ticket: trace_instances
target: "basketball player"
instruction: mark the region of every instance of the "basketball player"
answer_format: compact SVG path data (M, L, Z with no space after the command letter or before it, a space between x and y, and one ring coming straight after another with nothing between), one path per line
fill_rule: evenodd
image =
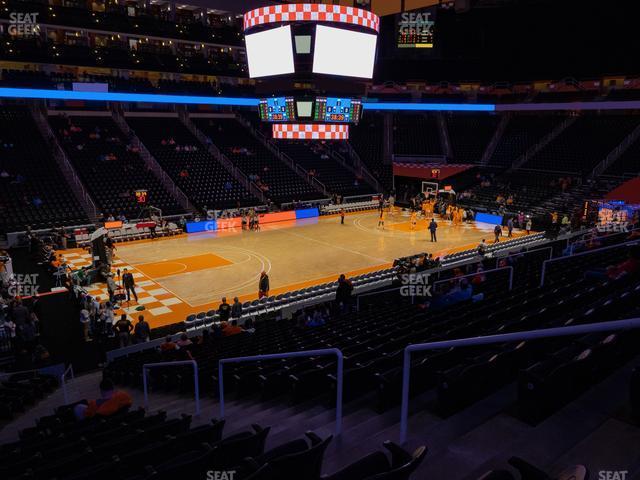
M269 293L270 287L270 283L269 278L266 272L262 271L260 276L258 297L260 298L267 297Z
M344 208L341 208L340 211L341 225L344 225L345 213L345 212Z
M383 231L384 229L384 227L386 214L383 208L380 212L378 224L378 227L382 227Z
M417 221L417 214L415 210L411 212L410 221L410 226L411 230L415 230Z
M496 225L494 228L494 243L498 243L500 240L500 236L502 236L502 228L500 225Z

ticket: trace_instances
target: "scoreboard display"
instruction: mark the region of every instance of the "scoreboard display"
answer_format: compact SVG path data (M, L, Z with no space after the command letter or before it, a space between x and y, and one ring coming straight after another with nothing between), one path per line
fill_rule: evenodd
M397 16L397 48L422 49L432 49L434 46L434 36L435 18L436 10L431 8L416 12L405 12Z
M267 122L287 123L300 121L324 123L330 123L357 124L362 116L362 100L345 97L322 97L277 97L261 99L258 106L261 120Z
M135 196L137 203L143 204L147 203L148 194L147 190L141 189L139 189L135 191Z
M314 118L315 121L337 123L358 123L361 115L362 105L359 99L332 97L318 97L316 100L316 106Z
M262 99L259 103L259 111L261 120L269 122L284 122L293 121L296 119L295 110L295 102L293 97L274 97L272 98Z

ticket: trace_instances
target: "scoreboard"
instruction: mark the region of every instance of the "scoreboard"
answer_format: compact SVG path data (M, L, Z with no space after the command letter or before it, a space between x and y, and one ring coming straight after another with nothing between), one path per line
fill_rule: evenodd
M362 112L362 105L361 100L357 99L332 97L318 97L316 100L316 107L314 117L314 121L339 123L358 123Z
M293 97L275 97L271 98L263 99L259 101L259 111L261 120L271 122L286 122L295 120L295 102Z
M135 190L135 196L137 203L144 204L147 202L148 194L147 190L141 189L137 189L139 190Z
M434 46L434 34L436 10L433 7L415 12L405 12L397 16L397 48L424 49L432 49Z
M344 97L321 97L298 99L291 97L275 97L273 98L261 99L259 103L260 117L262 121L271 122L285 122L307 121L332 123L357 124L362 116L362 100Z

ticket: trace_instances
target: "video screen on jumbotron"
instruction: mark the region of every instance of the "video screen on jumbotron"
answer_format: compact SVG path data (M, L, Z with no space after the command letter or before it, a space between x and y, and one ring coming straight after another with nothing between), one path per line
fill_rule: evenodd
M291 28L288 24L287 26L279 27L245 36L245 43L248 67L250 78L255 78L276 75L295 73L293 46L291 34Z
M281 122L286 122L296 120L295 109L295 102L293 98L289 97L272 97L274 98L260 99L259 106L260 120L268 122L272 122L276 121Z
M396 16L397 36L397 47L409 49L432 49L434 46L434 33L436 14L436 8L430 8L409 12L404 12Z
M313 73L327 74L370 79L373 75L376 53L377 35L321 25L316 25L313 64Z

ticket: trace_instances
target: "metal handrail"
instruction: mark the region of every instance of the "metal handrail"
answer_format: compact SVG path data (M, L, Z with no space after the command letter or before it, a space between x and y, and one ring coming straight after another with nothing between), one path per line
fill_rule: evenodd
M66 404L70 404L69 400L67 388L66 383L66 377L69 372L71 376L71 380L72 382L75 378L74 372L72 364L70 364L65 370L62 374L60 379L63 392L63 396L65 403Z
M512 290L514 273L514 269L513 266L507 266L501 267L484 271L472 273L460 276L457 276L445 279L435 281L433 284L434 288L438 284L454 281L458 280L462 278L473 277L480 275L484 275L488 273L508 269L510 270L509 279L509 290Z
M558 327L529 331L450 340L409 345L404 349L402 395L400 426L400 444L406 443L407 437L407 424L408 418L411 356L412 352L459 347L463 347L532 340L553 337L569 336L590 333L640 328L640 318L602 322L566 327Z
M256 361L281 359L288 358L336 355L337 359L337 380L336 409L335 436L341 435L342 429L343 382L343 355L340 349L334 348L325 349L300 351L250 356L226 358L219 360L219 387L220 419L224 418L225 411L224 392L223 365L226 363L238 363Z
M596 249L567 256L549 259L544 261L542 265L541 278L540 286L544 286L546 271L547 264L551 263L565 260L570 259L581 256L588 255L606 250L623 247L631 246L640 244L640 241L632 241L603 247Z
M184 361L177 361L153 363L144 364L142 367L143 380L144 404L145 409L148 409L148 393L147 370L152 368L173 366L192 365L194 373L194 386L195 408L195 415L200 415L200 395L199 388L198 365L195 360L186 360Z
M356 309L359 313L360 309L360 298L370 296L382 294L400 290L401 287L395 287L391 288L382 290L378 290L361 294L356 297Z
M510 269L509 282L509 290L512 290L514 272L514 268L511 266L506 266L480 272L476 272L460 276L453 277L435 281L432 286L434 286L439 283L450 282L450 281L468 277L473 277L479 275L484 275L496 271ZM388 289L360 294L356 298L356 309L360 311L360 297L370 296L400 290L404 285ZM416 273L416 275L430 275L434 273L438 273L441 271L449 270L449 267L440 267Z

